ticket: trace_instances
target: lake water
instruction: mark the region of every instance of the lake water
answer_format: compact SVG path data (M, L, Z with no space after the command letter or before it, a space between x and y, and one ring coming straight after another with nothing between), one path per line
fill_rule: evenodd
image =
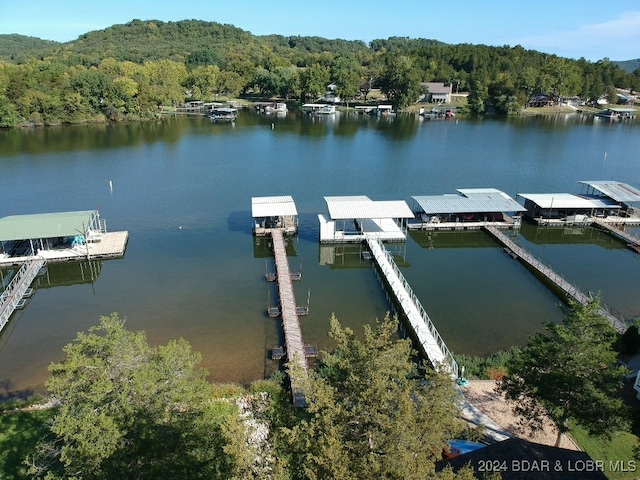
M144 329L153 345L183 336L200 352L213 381L249 382L269 374L278 366L266 358L269 348L282 343L279 320L266 317L267 303L275 303L276 291L264 281L265 269L274 269L267 244L251 236L251 196L293 195L300 215L300 232L289 245L291 269L303 271L302 281L294 285L299 305L310 301L310 315L301 318L305 342L329 349L328 319L333 312L343 323L361 332L361 325L383 318L390 305L370 265L359 260L356 247L338 248L336 256L319 245L317 213L326 213L325 195L366 195L375 200L410 200L410 196L454 193L457 188L495 187L515 197L517 193L580 192L579 180L618 180L640 187L640 123L610 123L581 115L550 117L440 121L401 116L388 120L340 116L334 119L289 115L282 120L242 112L235 124L213 124L205 117L173 118L151 123L0 131L0 167L1 215L99 209L110 231L128 230L130 236L125 258L97 264L51 265L26 309L15 314L0 340L0 397L42 390L49 364L62 358L62 347L110 312L119 312L131 330ZM557 299L486 234L479 232L413 233L397 257L405 275L453 353L486 354L524 341L545 322L562 319ZM517 235L520 243L586 291L601 292L606 301L626 316L640 316L640 257L606 235L590 229L540 229L526 225Z

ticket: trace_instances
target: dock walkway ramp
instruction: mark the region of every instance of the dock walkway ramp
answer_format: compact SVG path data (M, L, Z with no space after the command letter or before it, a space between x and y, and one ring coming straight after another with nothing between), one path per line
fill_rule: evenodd
M300 371L304 376L308 375L308 367L305 352L305 346L297 313L297 308L289 265L286 252L286 245L282 231L278 229L272 229L271 234L276 269L283 329L285 338L286 352L288 363L297 362ZM291 387L294 407L306 407L306 402L304 395L295 381L291 378Z
M46 261L42 258L38 257L33 257L32 259L24 263L12 279L0 296L0 333L2 331L21 300L40 270L46 265Z
M504 233L494 227L489 226L485 226L484 229L492 235L510 251L513 256L545 278L566 295L566 297L585 306L591 299L591 297L582 292L574 285L569 282L551 268L543 263L526 250L507 237ZM627 328L627 322L623 319L619 318L603 307L599 313L609 321L614 327L618 333L624 333ZM605 305L602 301L600 305Z
M367 235L366 240L371 253L388 284L405 316L410 327L422 351L433 365L437 368L444 365L454 379L458 377L458 365L430 318L396 264L392 257L380 239Z

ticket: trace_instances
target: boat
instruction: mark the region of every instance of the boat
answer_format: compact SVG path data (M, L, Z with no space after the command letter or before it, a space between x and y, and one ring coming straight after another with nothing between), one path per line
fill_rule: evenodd
M212 109L209 117L214 121L234 121L237 117L237 109L232 107L218 107Z

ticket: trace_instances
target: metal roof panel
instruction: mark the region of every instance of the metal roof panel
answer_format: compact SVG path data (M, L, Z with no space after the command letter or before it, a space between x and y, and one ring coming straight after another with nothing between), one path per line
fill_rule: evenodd
M98 211L77 211L75 212L47 213L38 214L20 215L8 216L0 219L0 241L11 241L84 235L91 224L94 216Z
M581 181L578 183L590 186L604 195L618 202L623 202L627 203L640 202L640 190L637 189L625 183L613 181Z
M369 219L392 218L413 218L414 214L409 207L404 201L374 201L365 196L325 196L330 216L332 220L348 219Z
M298 215L295 203L291 196L271 196L269 197L252 197L252 217L255 218Z

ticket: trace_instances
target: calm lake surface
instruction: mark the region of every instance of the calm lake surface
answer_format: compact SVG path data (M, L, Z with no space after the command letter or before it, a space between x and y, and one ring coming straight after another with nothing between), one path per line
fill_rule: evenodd
M370 265L359 260L357 247L330 249L319 245L317 213L326 213L325 195L366 195L375 200L407 200L413 195L453 194L457 188L495 187L515 197L517 193L580 192L579 180L617 180L640 187L640 123L611 123L580 115L550 117L440 121L403 116L387 120L341 116L334 118L301 117L292 111L283 120L242 112L235 124L213 124L205 117L173 118L154 123L0 131L0 216L98 208L110 231L129 230L129 242L125 258L97 264L77 263L51 266L26 308L14 315L0 339L0 397L42 391L49 363L62 359L62 347L105 315L116 312L127 319L128 329L144 330L153 345L183 336L200 352L213 381L248 382L270 374L278 365L266 359L269 348L282 343L279 320L266 318L267 303L276 303L276 291L264 281L265 269L274 269L267 245L251 236L251 196L293 195L300 215L300 231L289 246L291 270L303 269L302 281L294 285L299 305L310 301L310 315L301 318L305 342L329 349L328 320L332 313L359 333L362 325L383 318L390 305ZM545 322L562 320L557 298L483 232L414 232L396 257L406 277L453 353L486 354L523 342ZM628 317L640 316L640 257L607 235L591 229L540 229L526 224L516 235L521 244L585 291L600 292L607 303Z

